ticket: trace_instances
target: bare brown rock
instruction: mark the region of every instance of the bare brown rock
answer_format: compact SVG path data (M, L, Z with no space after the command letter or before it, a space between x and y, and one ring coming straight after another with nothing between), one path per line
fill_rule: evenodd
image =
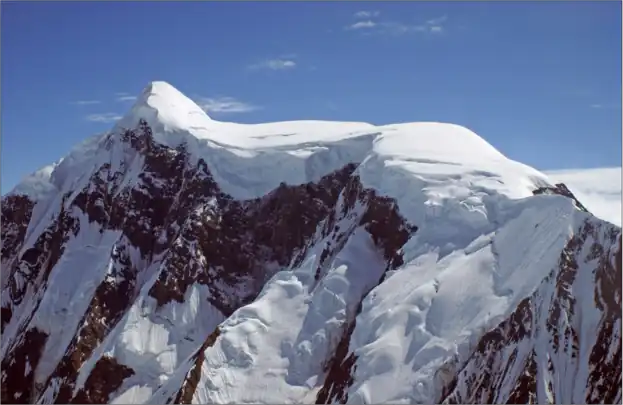
M193 396L195 392L201 376L201 368L205 359L205 352L207 348L212 347L220 335L220 329L217 327L214 331L203 343L195 355L193 364L176 397L174 403L179 404L191 404Z
M356 203L367 205L366 212L358 225L366 227L390 266L399 262L399 249L414 228L404 224L390 199L378 197L370 190L364 190L354 173L355 161L313 183L291 186L282 184L264 197L239 202L220 190L203 159L192 165L184 144L174 150L156 143L147 122L141 121L137 128L124 131L117 141L110 135L104 145L110 151L115 142L123 142L129 156L143 156L144 164L138 183L124 187L123 179L131 161L105 163L92 174L87 185L70 201L66 195L57 219L14 264L12 271L32 282L45 279L40 272L49 273L62 255L67 240L79 232L78 221L66 207L76 207L86 215L89 222L97 224L101 233L107 230L121 230L123 236L110 254L114 265L98 287L62 359L41 390L56 386L51 395L55 402L94 401L106 398L113 386L95 384L93 374L118 368L122 376L124 366L102 356L90 376L91 385L73 394L79 370L118 322L134 300L141 286L135 282L143 270L159 255L161 271L149 293L160 306L172 301L182 302L189 287L195 283L207 286L211 294L210 302L226 315L253 300L274 270L267 262L286 267L302 260L319 225L325 220L323 236L334 234L335 244L328 248L323 261L330 261L346 242L352 229L339 230L335 223L337 217L351 211ZM30 200L14 198L11 209L3 211L3 218L21 224L16 230L13 245L5 245L6 257L13 256L27 227L31 208ZM3 327L10 322L13 307L20 305L28 284L10 282L12 305L2 307ZM132 247L139 250L142 261L134 263L128 252ZM192 397L192 380L179 398ZM337 210L339 195L345 195L341 214ZM5 391L9 397L17 392L9 386ZM45 290L45 282L38 287L40 296ZM10 231L3 226L3 236ZM13 350L21 350L19 344Z
M134 371L126 366L120 364L113 358L106 356L102 356L96 363L93 369L89 375L83 387L78 392L74 398L72 398L71 403L80 404L101 404L108 403L110 394L116 391L127 377L134 375Z
M3 262L8 259L15 256L24 239L27 228L31 218L34 202L28 197L24 195L9 195L2 201L1 214L1 221L2 225L1 232L2 243L1 256ZM3 269L2 276L6 277L8 276Z
M22 335L19 343L2 361L1 392L1 403L21 403L26 404L33 403L34 399L34 372L40 360L48 335L40 330L34 328L28 330Z
M184 144L175 149L156 143L148 123L141 121L137 127L107 138L106 149L119 142L128 155L120 162L105 163L91 175L87 185L64 195L57 214L21 255L34 204L27 196L10 196L2 200L2 274L3 280L2 331L10 330L9 349L2 361L2 402L29 403L45 398L60 403L105 403L135 371L113 358L97 354L97 349L137 298L146 269L155 267L159 276L147 294L157 302L157 310L172 302L182 302L192 285L204 285L209 291L209 301L226 316L253 300L276 269L300 266L311 248L322 242L315 278L321 280L356 229L366 230L384 262L379 283L383 282L386 271L403 266L402 247L418 229L403 218L395 201L363 186L356 172L358 162L352 162L314 182L294 186L283 183L263 197L240 201L222 192L204 160L193 161ZM557 389L564 368L575 366L586 357L589 364L585 403L610 402L621 398L621 242L620 229L589 220L575 233L561 254L558 265L543 281L544 288L523 299L508 318L484 333L467 359L452 359L447 366L454 373L438 398L443 403L558 402ZM111 253L112 266L96 289L58 365L43 384L34 383L34 373L46 350L47 334L30 324L47 287L47 279L64 254L68 241L80 233L80 213L102 233L112 229L122 234ZM364 294L354 314L348 314L335 352L324 361L326 376L316 398L316 403L345 403L356 372L357 358L349 345ZM577 280L586 269L594 274L594 306L601 314L595 343L589 347L582 340ZM175 397L175 402L190 403L198 385L206 353L221 333L218 327L197 349L187 376ZM537 190L533 194L559 194L572 199L580 210L587 210L562 183ZM137 155L144 163L139 177L129 184L124 182L130 164ZM88 359L95 364L82 388L76 389L77 376ZM547 359L541 359L534 340L538 338L547 348ZM22 313L27 296L33 305L29 313ZM545 380L546 399L536 386Z
M463 361L450 385L444 388L440 403L556 403L573 401L577 403L612 403L621 396L621 319L620 230L603 222L587 219L571 238L561 253L558 265L543 281L533 294L522 301L514 312L497 326L483 335L470 357ZM582 313L577 311L578 271L593 271L595 286L595 308L601 312L595 343L590 347L584 341L584 357L580 349L581 343L578 328L581 324ZM573 369L581 368L590 370L585 382L565 373L566 368ZM583 383L587 386L578 392L586 393L584 398L574 397L573 388ZM537 386L537 381L544 381L546 389L540 392ZM547 368L537 367L537 363L546 361ZM537 356L548 356L539 360ZM565 398L558 397L561 392Z
M362 204L365 210L358 224L370 234L375 245L386 262L386 267L377 284L383 281L386 271L396 269L404 263L401 248L417 230L416 226L408 223L400 214L394 200L386 197L378 196L374 190L364 188L358 178L355 174L344 192L344 203L341 213L342 217L348 215L355 207L357 203ZM326 360L327 374L324 382L316 397L316 403L346 403L348 399L348 389L354 382L355 365L357 358L349 349L350 340L356 324L356 316L361 312L362 302L367 293L359 301L355 315L344 324L342 336L334 354ZM332 256L336 253L327 248L327 253L323 252L324 257ZM338 242L334 248L339 251L344 245Z
M590 212L586 208L575 196L568 188L565 184L561 183L557 183L554 187L542 187L535 190L533 192L534 195L547 194L556 194L564 196L569 198L573 200L577 208L585 212Z

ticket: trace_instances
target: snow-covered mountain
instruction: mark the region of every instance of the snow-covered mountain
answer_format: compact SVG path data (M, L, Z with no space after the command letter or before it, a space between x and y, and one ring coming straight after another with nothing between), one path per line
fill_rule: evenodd
M600 218L608 221L616 225L621 226L622 173L622 167L607 167L609 168L585 169L563 170L546 171L545 174L554 181L564 183L587 208L591 213Z
M301 121L246 125L211 120L195 103L164 82L154 82L147 87L130 112L107 133L88 139L55 164L38 171L2 198L2 403L464 403L501 402L621 403L621 228L593 216L563 184L553 184L545 174L507 158L473 132L453 124L417 123L376 126L365 123Z

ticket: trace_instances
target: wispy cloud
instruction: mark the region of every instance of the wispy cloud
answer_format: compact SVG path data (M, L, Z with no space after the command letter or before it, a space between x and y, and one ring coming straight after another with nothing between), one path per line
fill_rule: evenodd
M136 96L132 96L129 95L125 96L121 96L117 97L116 101L121 102L127 102L134 101L136 100Z
M443 23L447 20L447 16L445 15L439 17L427 20L426 23L426 24L435 26Z
M447 17L448 16L444 15L439 17L431 19L427 21L426 22L426 28L427 26L429 32L434 33L440 33L444 31L444 27L443 24L447 21Z
M115 92L116 101L119 102L126 102L135 101L137 97L127 92L117 92L116 94Z
M101 101L97 100L80 100L78 101L72 102L72 104L83 106L86 105L92 105L101 103Z
M425 32L427 28L423 25L416 25L408 24L400 22L392 21L387 22L380 23L379 33L398 36L403 35L410 33L417 32Z
M85 116L86 120L93 122L102 123L111 123L116 121L122 118L122 116L116 113L99 113L97 114L92 114Z
M355 13L354 16L355 18L364 19L374 17L376 17L380 15L380 12L378 11L369 11L363 10Z
M595 103L590 105L590 108L597 109L621 109L621 104L613 103L615 104L607 104Z
M399 36L411 33L420 33L439 34L445 31L445 24L447 20L447 16L446 15L434 18L415 24L398 21L384 20L376 21L369 19L350 24L344 28L348 30L365 30L365 33L372 33Z
M203 97L199 97L195 100L202 109L208 113L222 113L220 114L247 113L261 109L261 107L245 102L236 99L232 97L217 97L213 98Z
M250 65L248 68L252 70L264 69L275 70L286 70L295 68L297 65L296 58L296 54L287 54L273 59L269 59Z
M351 30L368 29L373 28L378 24L373 21L369 20L364 20L366 21L359 21L350 25L344 28Z

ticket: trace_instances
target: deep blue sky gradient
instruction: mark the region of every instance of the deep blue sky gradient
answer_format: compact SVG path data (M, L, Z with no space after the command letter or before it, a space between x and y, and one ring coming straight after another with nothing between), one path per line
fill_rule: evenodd
M302 119L367 121L377 124L414 121L443 121L463 125L478 133L509 157L541 169L621 166L621 1L563 2L1 2L1 167L2 193L10 190L21 177L65 155L73 145L92 134L107 130L112 123L88 121L87 115L122 114L132 103L118 101L119 93L138 94L150 80L166 80L191 97L230 97L259 109L243 113L211 114L213 118L247 123ZM265 60L278 59L295 61L295 68L277 70L248 68ZM360 20L378 24L374 28L345 29ZM377 17L356 19L354 13L364 10L379 12ZM441 33L413 27L429 27L436 23ZM97 100L98 104L76 105L79 100Z

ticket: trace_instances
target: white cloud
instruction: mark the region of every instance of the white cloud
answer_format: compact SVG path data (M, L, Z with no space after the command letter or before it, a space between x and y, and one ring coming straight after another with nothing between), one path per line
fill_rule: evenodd
M426 21L426 24L433 26L438 26L445 22L447 20L447 16L445 15L439 17L431 19Z
M363 10L355 13L354 16L355 18L359 18L363 19L367 18L376 17L380 15L380 12L378 11L367 11Z
M397 21L374 21L370 19L359 21L346 27L347 30L359 30L366 29L366 33L372 33L398 36L413 33L422 33L439 34L445 31L444 23L448 20L446 15L434 18L418 24L414 24ZM360 12L359 16L364 16L364 12Z
M605 104L595 103L590 105L590 108L597 109L615 109L620 110L621 108L621 104L613 103L615 104Z
M278 58L272 59L268 59L252 65L248 67L253 70L263 69L276 70L286 70L295 68L297 65L296 60L295 62L296 55L292 54L287 54L289 55L284 55Z
M86 120L93 122L104 123L111 123L116 121L122 118L122 116L116 113L100 113L96 114L91 114L87 116L86 115Z
M213 98L199 97L196 101L201 108L208 113L245 113L258 110L261 107L238 100L232 97L219 97Z
M360 21L356 23L350 25L346 27L346 29L353 30L374 28L377 24L374 22L370 20L365 20L367 21Z
M579 169L545 171L545 173L554 182L561 182L567 185L582 204L591 212L598 217L619 226L621 225L621 167L613 167L611 168Z
M444 29L443 25L446 21L448 16L444 15L439 17L431 19L425 22L428 27L428 31L431 33L440 33L444 31Z
M382 28L380 32L385 34L396 35L401 35L406 34L412 32L421 32L426 31L426 27L419 25L414 25L406 24L398 22L385 22L380 24L381 28Z
M101 101L97 100L80 100L72 103L72 104L79 105L92 105L101 103Z
M118 96L116 100L119 102L123 102L134 101L136 100L136 96L126 95L121 95L123 96Z

